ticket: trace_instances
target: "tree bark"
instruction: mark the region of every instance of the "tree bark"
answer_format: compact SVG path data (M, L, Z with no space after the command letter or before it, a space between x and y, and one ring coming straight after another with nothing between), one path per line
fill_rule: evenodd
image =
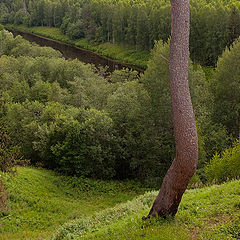
M23 8L26 15L27 13L27 9L26 0L24 0L23 3Z
M170 68L170 85L171 103L173 118L174 132L176 148L176 155L170 168L165 176L159 193L149 213L148 217L151 216L155 217L158 216L165 217L169 215L175 216L177 212L182 196L186 189L190 180L194 174L196 170L198 158L198 142L195 119L188 84L188 69L189 47L189 39L190 17L189 0L171 0L171 13L172 17L171 30L170 55L169 70Z

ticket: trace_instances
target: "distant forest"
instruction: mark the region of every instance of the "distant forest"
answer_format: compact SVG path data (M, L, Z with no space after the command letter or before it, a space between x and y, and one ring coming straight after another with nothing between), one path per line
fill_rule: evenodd
M110 42L133 47L138 50L148 50L152 49L156 40L168 41L170 34L170 2L166 0L1 0L0 7L0 23L4 24L11 23L18 24L23 24L27 26L45 26L61 28L61 31L72 39L86 38L90 41L101 42ZM240 34L240 2L237 0L191 0L191 25L190 48L191 59L196 63L215 66L218 58L226 47L231 45L237 38Z

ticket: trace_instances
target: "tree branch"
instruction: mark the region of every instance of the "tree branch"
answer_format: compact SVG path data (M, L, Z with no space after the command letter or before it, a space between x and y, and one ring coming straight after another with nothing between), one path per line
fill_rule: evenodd
M166 63L169 63L169 60L161 54L160 53L160 57L164 59L164 60L168 62Z

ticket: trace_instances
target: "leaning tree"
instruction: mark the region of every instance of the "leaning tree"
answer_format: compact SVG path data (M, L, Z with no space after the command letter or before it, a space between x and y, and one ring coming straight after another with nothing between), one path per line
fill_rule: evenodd
M170 56L169 66L170 72L170 85L171 101L176 149L176 155L170 168L165 176L159 193L149 213L148 217L152 216L154 217L158 216L165 217L168 215L174 216L177 212L182 196L186 189L190 180L194 174L196 170L198 158L198 142L195 119L189 90L188 79L189 40L190 11L189 0L171 0L171 14L172 18L171 27Z

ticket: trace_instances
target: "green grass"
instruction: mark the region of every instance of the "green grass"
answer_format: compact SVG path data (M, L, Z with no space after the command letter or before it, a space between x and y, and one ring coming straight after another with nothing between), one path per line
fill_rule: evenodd
M143 221L141 216L146 216L156 196L156 191L148 192L140 196L145 190L135 182L101 181L62 176L48 170L25 167L19 167L16 176L9 174L2 174L3 181L8 190L8 210L0 213L0 239L46 239L59 240L63 239L100 240L136 240L140 239L155 240L175 240L200 239L205 240L240 239L240 180L233 181L222 184L196 189L187 190L184 195L177 214L175 218L161 219L152 219L148 221Z
M100 181L61 176L51 171L33 168L26 168L18 167L16 177L9 174L2 174L3 181L8 190L8 210L2 214L0 211L0 239L45 239L54 232L55 228L67 221L73 221L74 219L85 218L92 215L95 212L100 211L108 207L114 206L119 203L124 202L133 198L144 191L135 183L130 182Z
M102 211L89 218L81 218L71 222L67 223L58 229L51 239L58 240L64 239L99 240L135 240L140 239L157 240L181 240L194 239L211 240L240 239L240 181L233 181L220 185L214 185L210 187L189 190L185 193L177 214L174 220L170 218L166 220L160 219L147 221L143 221L141 217L147 214L154 198L158 192L147 193L130 202L118 205L114 208Z
M150 57L150 52L148 51L137 50L131 47L119 45L120 44L105 43L89 42L85 39L72 40L67 36L62 33L59 28L41 27L31 27L29 28L23 25L12 25L8 24L7 27L11 29L15 29L16 30L29 32L38 35L53 39L62 42L81 48L87 49L100 55L119 61L120 63L127 64L141 68L146 69L148 61Z

